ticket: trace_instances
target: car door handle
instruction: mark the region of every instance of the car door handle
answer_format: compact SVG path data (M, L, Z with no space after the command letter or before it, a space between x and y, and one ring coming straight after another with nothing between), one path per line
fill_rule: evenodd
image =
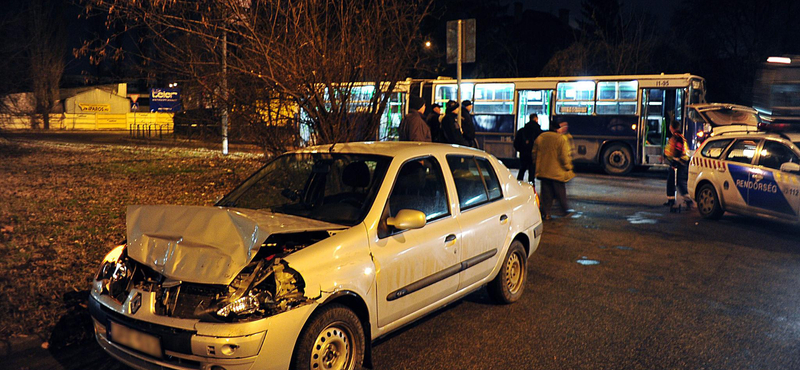
M449 243L454 241L456 240L456 236L455 234L451 234L447 236L445 240L445 243Z
M508 219L507 215L503 214L504 215L500 216L500 220L499 218L501 224L505 224L506 223Z

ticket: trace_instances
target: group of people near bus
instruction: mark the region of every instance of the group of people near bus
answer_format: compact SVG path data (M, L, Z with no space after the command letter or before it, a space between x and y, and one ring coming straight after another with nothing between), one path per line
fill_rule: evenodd
M473 104L470 100L465 100L460 103L451 100L446 103L444 116L442 113L440 104L432 104L430 112L426 115L426 105L424 99L412 95L409 100L409 113L404 117L399 126L399 140L404 141L437 142L454 144L472 147L477 147L475 123L471 113ZM461 119L459 124L459 114Z
M534 177L540 179L540 211L544 219L551 219L551 210L554 200L558 200L561 212L558 216L567 217L573 212L568 205L566 190L566 183L574 177L572 161L572 138L568 131L568 122L562 122L545 132L542 131L536 114L531 114L528 122L516 135L514 145L520 156L521 166L517 180L523 180L526 171L530 182ZM473 147L478 147L475 137L475 124L471 112L473 103L469 100L465 100L461 103L451 100L446 103L444 116L440 104L432 104L430 112L426 115L427 108L424 99L412 95L409 100L409 111L399 125L399 140L404 141L437 142Z

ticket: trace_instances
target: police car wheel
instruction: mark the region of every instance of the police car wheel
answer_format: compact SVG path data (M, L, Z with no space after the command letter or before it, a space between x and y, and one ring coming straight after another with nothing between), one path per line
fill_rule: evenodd
M720 203L719 198L714 188L711 184L704 184L698 191L696 196L697 208L702 217L709 219L718 219L723 215L724 211Z

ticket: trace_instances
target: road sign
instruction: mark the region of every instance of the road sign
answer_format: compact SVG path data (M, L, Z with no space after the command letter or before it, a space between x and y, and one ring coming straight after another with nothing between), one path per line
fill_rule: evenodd
M474 19L461 20L462 41L460 49L458 43L458 28L459 20L447 21L447 64L454 64L458 62L458 50L461 49L462 57L461 63L471 63L475 62L476 54L476 23Z
M134 101L134 104L137 100L139 96L139 94L130 94L129 96L133 103Z

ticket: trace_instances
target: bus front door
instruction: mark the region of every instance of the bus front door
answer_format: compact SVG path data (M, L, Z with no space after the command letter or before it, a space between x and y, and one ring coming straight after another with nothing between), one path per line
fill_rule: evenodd
M671 115L680 122L683 118L685 89L642 89L642 106L640 119L638 147L642 159L641 164L645 166L662 166L668 164L663 155L664 149L669 139L669 121Z

